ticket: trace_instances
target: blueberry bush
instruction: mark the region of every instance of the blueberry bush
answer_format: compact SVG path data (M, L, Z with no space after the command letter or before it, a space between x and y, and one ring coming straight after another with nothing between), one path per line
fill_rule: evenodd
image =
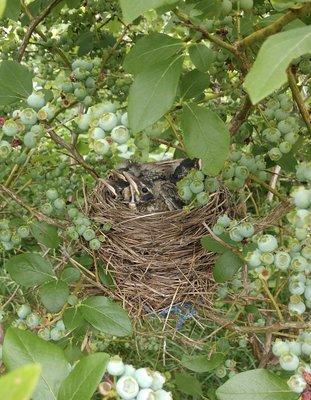
M311 2L301 0L0 0L0 253L0 352L1 364L0 397L6 400L132 400L204 399L209 400L311 400L311 122L310 117L311 27ZM212 274L217 287L211 300L213 307L208 312L189 303L178 304L138 320L130 317L124 305L106 296L92 294L92 288L114 287L114 280L96 256L112 227L109 223L97 225L85 212L86 194L114 168L118 168L125 160L143 163L180 158L198 159L198 166L177 182L178 193L188 211L206 204L220 185L228 191L236 212L221 214L201 241L202 247L217 254Z

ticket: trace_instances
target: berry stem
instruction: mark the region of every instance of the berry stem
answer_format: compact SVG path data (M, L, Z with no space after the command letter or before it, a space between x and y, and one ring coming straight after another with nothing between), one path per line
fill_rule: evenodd
M276 300L272 294L269 288L265 279L261 279L262 285L264 290L268 296L272 303L277 313L278 317L281 322L284 322L284 318L278 305Z

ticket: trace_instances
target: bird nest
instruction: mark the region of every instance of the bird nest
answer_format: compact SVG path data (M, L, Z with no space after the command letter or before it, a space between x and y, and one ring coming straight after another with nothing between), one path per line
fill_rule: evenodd
M121 202L111 185L114 178L119 176L119 171L112 171L107 180L100 181L89 198L89 215L98 224L111 224L112 228L106 235L106 239L98 252L99 258L103 260L107 269L114 279L116 289L112 295L116 298L121 299L132 314L138 315L160 310L179 303L190 302L197 305L208 305L211 300L211 292L215 292L215 284L212 277L212 268L215 258L214 254L203 249L199 240L205 235L209 235L207 227L212 227L221 213L228 210L228 192L223 188L212 194L209 203L204 206L190 210L181 209L156 212L144 212L130 208L128 204ZM171 165L177 165L174 160Z

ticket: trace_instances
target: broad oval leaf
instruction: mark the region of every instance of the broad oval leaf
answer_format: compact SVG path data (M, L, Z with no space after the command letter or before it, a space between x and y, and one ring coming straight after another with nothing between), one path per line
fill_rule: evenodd
M260 49L254 64L247 75L244 83L244 87L249 95L253 104L255 104L269 95L275 90L281 87L287 80L286 70L292 60L306 54L311 52L311 27L307 26L297 29L293 29L273 35L266 40Z
M132 21L145 12L151 9L154 9L176 3L176 0L137 0L133 1L125 0L119 0L125 22L128 23Z
M33 287L37 285L40 285L53 279L55 275L54 275L52 267L42 256L36 253L24 253L12 257L7 261L5 265L6 269L9 273L14 281L23 286L28 287Z
M21 5L20 0L0 0L0 19L3 18L8 18L17 21L20 14L21 9Z
M11 372L4 376L0 377L0 398L4 400L29 400L34 391L41 373L41 366L38 364L30 364Z
M127 313L121 306L110 299L103 296L93 296L95 297L90 297L83 301L81 307L81 311L84 318L87 321L94 327L99 330L105 333L117 336L126 336L131 334L132 330L131 323Z
M298 395L292 392L288 386L285 380L270 372L264 369L257 369L255 370L247 371L236 375L217 389L216 393L218 400L293 400L297 400Z
M183 132L184 142L187 152L191 158L202 158L202 168L205 173L212 175L216 175L220 172L229 153L230 135L226 126L222 120L214 112L210 111L206 108L195 105L188 105L186 104L182 113L181 125Z
M215 369L221 364L224 362L224 355L220 353L214 353L209 359L207 355L191 356L185 355L182 357L181 364L188 369L194 372L201 373L207 372L211 371Z
M193 396L199 396L203 395L201 384L194 376L184 373L178 373L175 375L175 379L174 381L177 388L177 389L183 393Z
M60 311L66 302L68 298L69 294L69 290L68 285L64 282L60 280L58 281L54 280L47 283L42 286L39 291L41 301L44 306L49 312L56 313Z
M54 249L56 249L60 244L60 238L58 235L58 231L57 227L54 226L42 221L35 221L31 226L31 230L32 234L38 242L44 245L49 248Z
M31 94L33 89L32 80L33 76L31 72L25 67L14 61L5 60L1 62L0 67L0 80L1 84L0 91L0 105L2 106L10 104L19 100L25 99Z
M160 63L171 57L179 51L182 47L182 43L180 40L164 34L155 32L145 36L139 40L135 44L127 55L124 62L124 67L129 73L136 74L143 70L151 67L158 63Z
M215 52L206 46L206 45L199 43L198 44L194 44L190 46L189 51L190 58L193 63L199 71L203 72L207 72L215 60Z
M57 400L90 400L98 385L101 381L106 370L106 367L109 359L109 355L104 353L96 353L82 358L63 382L60 388Z
M80 307L73 307L66 310L63 316L64 323L67 329L72 331L86 324L86 322L82 314Z
M129 122L131 129L134 133L141 131L151 125L162 117L173 105L176 95L179 79L181 73L183 58L180 56L167 60L154 66L144 70L136 76L135 80L130 89L129 96L128 112Z
M33 395L33 400L56 400L58 391L61 383L69 373L70 367L62 350L57 345L47 342L36 335L30 332L10 327L5 335L3 347L3 357L4 363L9 370L15 369L30 363L36 363L40 364L42 368L42 372L35 391Z
M206 88L210 86L210 78L208 74L199 71L195 69L187 72L181 79L180 86L180 95L183 100L185 100L196 97L202 94Z
M213 271L213 276L216 282L221 283L225 282L233 278L235 274L244 264L243 260L237 255L229 250L228 250L217 258Z

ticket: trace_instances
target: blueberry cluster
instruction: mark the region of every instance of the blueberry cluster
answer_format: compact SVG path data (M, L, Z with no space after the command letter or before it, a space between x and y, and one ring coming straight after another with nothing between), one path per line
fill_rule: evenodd
M12 227L8 219L0 219L0 242L1 246L5 251L9 251L15 248L17 248L21 245L22 239L28 238L30 235L30 230L29 226L25 225L21 225L18 227Z
M296 372L293 374L288 381L289 388L296 393L302 393L307 388L308 384L306 377L311 375L311 367L310 363L311 349L311 332L305 331L298 336L297 340L293 341L283 341L277 338L273 345L272 351L275 356L279 358L279 362L282 369L289 372Z
M115 388L109 388L105 394L109 394L109 390L115 390L120 399L125 400L172 400L173 398L171 393L163 389L166 379L160 372L151 370L147 368L141 368L135 369L132 365L124 364L121 358L117 356L110 358L107 367L107 371L115 380Z
M186 204L190 204L196 206L201 206L206 204L209 202L211 194L217 191L219 184L216 178L208 177L201 170L192 169L187 175L187 176L178 181L177 184L178 193L180 197Z
M289 153L299 137L299 130L300 128L297 120L291 113L293 107L293 103L290 97L285 93L284 93L272 98L267 102L266 107L263 113L267 121L268 127L262 131L261 136L270 147L268 154L271 160L276 161L280 160L283 155Z
M250 239L254 234L254 227L252 223L248 221L244 220L245 221L239 221L230 219L227 214L224 214L219 216L213 228L213 231L215 235L219 236L225 232L229 234L231 240L237 242L241 242L245 239Z

